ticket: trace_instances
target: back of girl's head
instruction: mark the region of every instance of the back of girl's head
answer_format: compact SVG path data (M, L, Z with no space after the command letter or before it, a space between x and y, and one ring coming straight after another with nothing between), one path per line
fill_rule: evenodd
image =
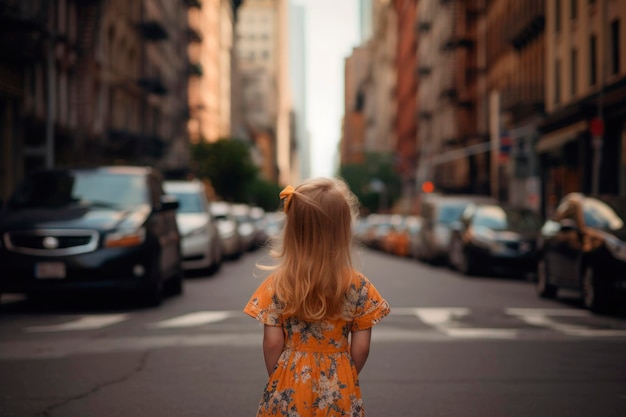
M303 182L294 189L288 187L282 194L286 218L283 234L272 252L274 256L280 260L274 274L278 298L285 303L285 311L306 320L319 320L325 317L340 314L345 291L349 285L352 271L352 225L358 213L357 199L341 179L317 178Z
M294 251L300 256L307 256L318 259L333 255L338 256L350 250L352 239L352 224L356 217L357 204L356 199L342 179L316 178L304 182L294 189L294 193L284 199L286 218L284 234L284 248L286 252Z

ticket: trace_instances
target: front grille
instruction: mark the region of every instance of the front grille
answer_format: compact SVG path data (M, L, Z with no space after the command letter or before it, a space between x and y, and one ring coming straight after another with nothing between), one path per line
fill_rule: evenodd
M60 229L38 229L40 230L18 231L6 232L3 237L4 243L8 250L17 253L42 256L54 256L71 255L89 252L94 250L98 247L99 236L98 232L94 230Z

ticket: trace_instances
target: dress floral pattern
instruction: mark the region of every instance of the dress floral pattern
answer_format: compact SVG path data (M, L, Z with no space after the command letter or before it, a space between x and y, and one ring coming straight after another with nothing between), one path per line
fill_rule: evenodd
M356 368L349 353L349 336L352 331L369 329L383 319L390 311L389 305L365 276L359 273L355 273L345 299L343 315L352 319L329 319L318 322L306 322L291 316L282 316L280 305L274 293L271 275L262 283L252 296L244 310L245 313L267 325L282 327L285 335L285 347L266 386L258 408L257 417L270 416L309 417L336 417L340 416L359 417L365 415Z

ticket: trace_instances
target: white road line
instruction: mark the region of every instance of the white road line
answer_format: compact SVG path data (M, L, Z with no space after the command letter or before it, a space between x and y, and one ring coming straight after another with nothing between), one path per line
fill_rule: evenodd
M552 309L528 308L508 308L504 310L508 315L523 316L535 316L539 315L544 316L577 317L588 317L593 315L587 310L567 309L566 308L560 309L556 308Z
M151 324L149 327L158 328L185 328L199 326L222 321L234 315L235 313L231 311L200 311L196 312L190 313L181 316Z
M69 331L92 330L98 329L109 326L127 320L129 316L126 314L113 314L109 315L97 315L83 316L75 320L65 323L52 325L36 326L26 327L25 332L56 332Z
M521 311L518 309L507 309L508 313L516 316L520 319L528 324L551 329L570 336L589 337L615 337L626 336L626 330L606 329L596 329L578 325L561 323L554 320L548 316L588 317L592 314L585 310L564 310L562 314L558 309L551 310Z
M514 329L483 328L443 328L439 330L452 337L463 338L497 339L517 339L518 331Z

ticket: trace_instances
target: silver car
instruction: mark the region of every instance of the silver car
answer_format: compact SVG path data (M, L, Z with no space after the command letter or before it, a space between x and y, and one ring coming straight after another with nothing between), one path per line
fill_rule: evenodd
M210 210L217 225L224 255L232 259L238 259L243 253L245 249L240 233L238 222L232 211L232 204L222 201L210 202Z
M183 268L187 270L196 270L211 273L217 272L222 264L222 245L219 233L218 227L211 214L204 184L199 180L191 181L165 181L164 188L167 193L176 197L179 202L176 219L182 238Z

